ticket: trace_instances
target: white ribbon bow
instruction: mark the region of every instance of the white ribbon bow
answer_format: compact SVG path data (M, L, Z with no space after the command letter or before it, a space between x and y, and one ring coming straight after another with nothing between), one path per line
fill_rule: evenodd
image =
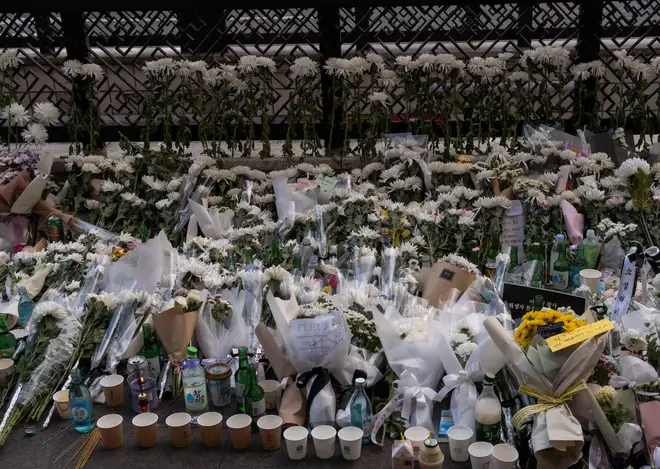
M432 431L433 427L431 419L431 414L432 410L429 405L436 393L435 391L430 388L420 386L416 377L411 373L406 370L401 374L401 379L394 381L398 394L403 396L403 406L401 410L402 418L414 426L423 426Z
M434 400L441 402L450 392L454 391L451 398L451 409L455 425L464 425L474 428L474 410L478 396L476 387L470 377L469 373L465 371L459 371L459 373L446 375L443 379L444 386L437 394Z

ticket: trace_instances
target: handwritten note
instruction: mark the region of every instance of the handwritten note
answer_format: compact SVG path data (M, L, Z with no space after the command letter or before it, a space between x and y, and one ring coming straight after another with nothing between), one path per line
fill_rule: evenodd
M337 178L325 175L320 175L315 178L315 182L319 185L321 191L329 194L333 193L335 187L340 180Z
M555 352L579 343L615 328L613 324L609 319L604 319L599 321L595 322L571 332L567 332L548 338L546 342L552 352Z
M522 246L525 241L523 208L520 200L513 200L511 210L510 208L503 218L502 225L502 234L501 238L502 246ZM523 250L519 248L519 262L523 261Z
M338 312L323 315L308 319L295 319L290 322L290 330L296 352L300 358L319 364L323 361L324 357L339 344L346 339L347 336L343 321Z

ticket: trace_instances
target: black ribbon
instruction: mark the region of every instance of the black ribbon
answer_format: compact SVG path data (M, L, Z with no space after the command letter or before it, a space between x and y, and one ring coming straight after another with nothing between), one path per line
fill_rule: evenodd
M297 387L304 392L309 381L313 378L313 381L309 392L307 395L307 400L306 409L308 418L309 418L311 405L314 399L331 380L330 374L327 369L320 367L316 367L311 370L300 374L297 379Z

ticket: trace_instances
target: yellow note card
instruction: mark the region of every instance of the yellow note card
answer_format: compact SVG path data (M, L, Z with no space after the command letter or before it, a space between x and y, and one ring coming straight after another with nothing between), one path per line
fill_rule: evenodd
M551 337L545 340L551 351L554 352L579 343L615 328L611 321L607 319L598 321L570 332L565 332Z

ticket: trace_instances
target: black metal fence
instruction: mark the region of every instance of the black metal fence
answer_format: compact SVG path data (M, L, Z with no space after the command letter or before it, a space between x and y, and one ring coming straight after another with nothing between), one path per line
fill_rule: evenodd
M636 56L653 57L660 51L660 0L635 0L521 1L517 2L483 1L479 3L437 0L431 6L416 0L315 1L274 0L270 2L244 1L225 9L197 0L126 0L83 2L60 0L28 0L19 2L3 2L0 6L0 49L17 48L23 63L16 77L21 102L27 106L48 99L60 108L65 123L71 85L60 69L64 59L77 59L102 64L106 75L100 86L101 139L106 141L117 140L120 133L137 140L142 123L139 110L146 91L144 74L141 69L143 62L166 56L207 61L213 63L232 61L245 54L267 55L275 59L279 67L272 84L278 96L272 116L272 139L284 136L292 82L285 72L295 57L307 55L323 61L327 58L376 52L389 60L401 54L412 55L424 52L451 53L462 59L508 52L520 55L527 49L540 45L558 45L573 48L572 59L577 63L601 59L608 69L599 92L601 119L608 120L627 85L616 80L613 73L613 51L622 48ZM566 120L572 115L574 100L570 92L562 97ZM51 132L51 140L68 141L66 129L62 127ZM646 91L650 103L656 101L657 87L653 80ZM322 106L327 116L331 105L327 93L322 93ZM326 91L331 83L324 77L322 86Z

